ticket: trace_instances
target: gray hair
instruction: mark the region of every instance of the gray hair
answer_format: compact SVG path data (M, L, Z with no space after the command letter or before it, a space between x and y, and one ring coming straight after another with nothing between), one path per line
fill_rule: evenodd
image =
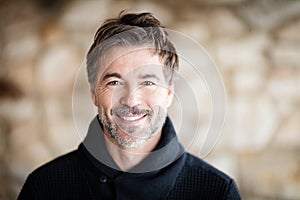
M101 67L101 60L109 50L115 47L140 47L149 48L154 54L158 54L165 66L164 71L167 80L169 84L172 84L174 77L174 71L178 69L178 57L175 48L169 39L167 34L160 22L149 13L133 14L122 14L122 11L118 18L106 20L96 33L94 38L94 42L90 48L87 55L87 66L88 80L94 87L98 80L99 67Z

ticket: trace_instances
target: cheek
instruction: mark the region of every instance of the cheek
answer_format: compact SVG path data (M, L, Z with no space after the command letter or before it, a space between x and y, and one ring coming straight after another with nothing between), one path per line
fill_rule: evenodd
M148 105L152 106L156 106L167 107L168 105L168 94L166 90L162 89L161 90L157 90L155 91L144 95L144 101L147 102Z
M112 97L111 93L107 92L102 92L102 93L97 95L98 101L98 107L103 107L105 110L110 108L112 104Z

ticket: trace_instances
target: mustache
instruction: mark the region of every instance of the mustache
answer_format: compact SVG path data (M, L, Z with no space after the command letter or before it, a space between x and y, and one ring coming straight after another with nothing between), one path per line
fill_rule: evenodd
M152 113L153 112L149 109L139 108L135 106L133 107L126 106L122 106L122 107L113 108L111 111L111 115L127 115L131 114L136 115L144 115L148 114L151 115Z

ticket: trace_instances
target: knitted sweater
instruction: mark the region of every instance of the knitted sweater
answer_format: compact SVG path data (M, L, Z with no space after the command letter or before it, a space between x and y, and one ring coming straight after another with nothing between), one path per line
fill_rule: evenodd
M28 199L53 199L57 200L62 199L88 199L93 200L97 199L140 200L150 200L163 199L170 200L217 199L240 199L240 195L234 182L231 178L200 159L184 151L180 148L175 151L173 147L177 145L172 144L171 151L160 152L160 156L170 158L172 162L161 165L157 166L157 160L162 164L160 159L156 156L146 164L156 166L156 169L145 171L145 168L139 168L131 172L124 172L112 165L108 165L106 161L100 160L89 150L90 143L84 142L76 150L60 157L40 167L29 175L18 197L19 200ZM163 131L163 136L159 145L169 143L174 136L175 132L169 119L167 119ZM101 152L107 154L102 142L100 144L103 148ZM91 124L99 124L96 119ZM91 129L90 125L89 133L95 134ZM175 140L178 147L179 143ZM139 171L140 169L145 172Z

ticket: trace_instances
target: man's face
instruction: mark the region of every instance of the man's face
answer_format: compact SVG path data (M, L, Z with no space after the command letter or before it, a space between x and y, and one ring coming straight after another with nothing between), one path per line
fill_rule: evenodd
M94 104L98 107L99 117L104 127L104 133L118 145L125 147L136 147L145 142L160 132L165 121L167 113L167 109L171 103L173 98L173 94L163 72L163 65L158 55L154 54L148 49L128 51L122 54L125 49L118 49L109 52L108 59L101 65L105 67L101 69L94 93ZM121 56L116 56L121 54Z

